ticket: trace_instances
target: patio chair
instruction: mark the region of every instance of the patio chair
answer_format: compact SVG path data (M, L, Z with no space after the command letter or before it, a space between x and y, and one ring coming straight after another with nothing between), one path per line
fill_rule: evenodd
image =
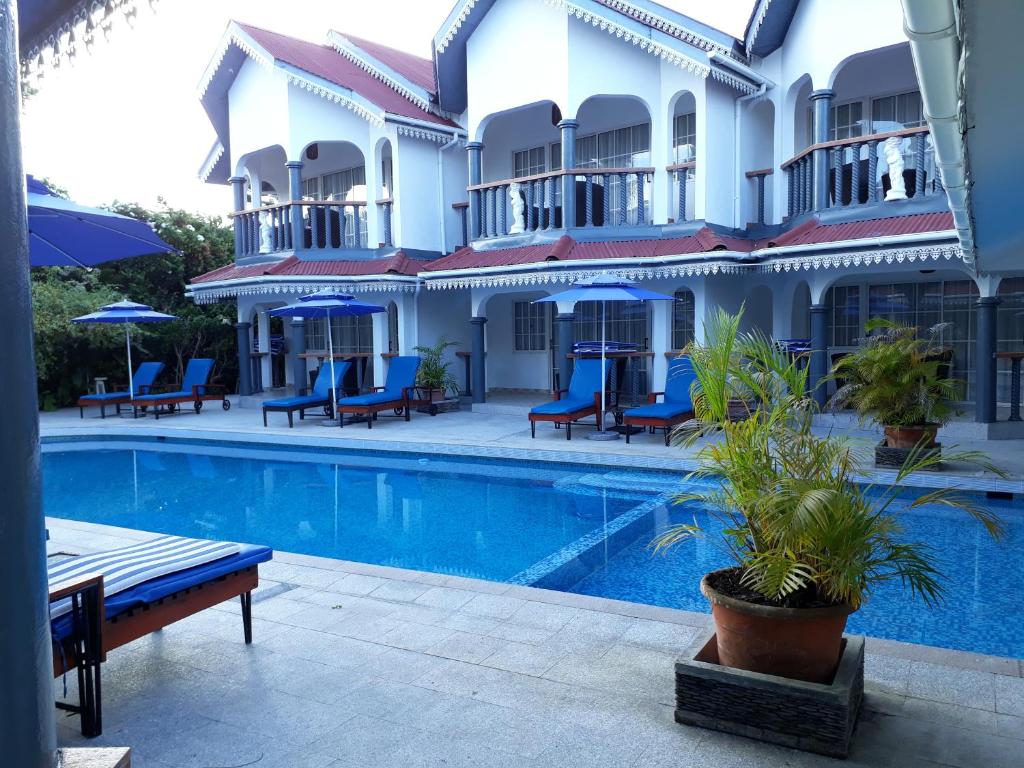
M77 405L80 410L80 417L84 419L84 407L100 407L101 418L105 418L105 408L112 405L116 407L116 413L120 414L122 405L131 403L133 394L137 397L151 387L164 368L164 364L160 362L146 362L139 365L132 378L132 393L124 391L90 394L83 395L78 400Z
M200 413L205 401L220 400L225 411L230 409L230 403L226 398L226 390L223 385L209 384L214 365L214 360L205 358L193 358L187 365L183 381L163 392L154 392L151 387L144 390L145 394L135 398L136 407L152 408L155 418L159 419L162 408L166 407L168 413L173 413L182 404L191 402L196 413Z
M340 399L336 402L340 426L344 426L344 414L362 415L366 418L368 428L372 428L373 422L381 411L393 410L396 416L404 416L406 422L410 420L411 405L415 404L413 396L420 360L419 356L398 356L391 358L384 387L375 387L369 393Z
M554 397L552 401L534 407L529 414L531 437L535 439L537 422L553 422L556 429L565 424L567 440L571 440L571 424L592 415L596 417L595 421L600 420L601 378L601 359L584 358L576 360L568 389L562 389L553 393ZM607 385L612 365L606 361L605 366L605 388L607 396Z
M664 392L651 392L648 397L648 404L625 411L623 421L626 428L626 443L630 442L630 426L647 427L652 432L659 428L664 430L666 447L669 443L671 428L694 417L691 388L696 378L690 358L684 355L673 359L669 363ZM658 395L662 396L662 403L657 401Z
M149 541L99 553L65 559L49 566L51 631L54 677L78 669L78 705L57 701L58 708L80 714L83 735L90 738L102 734L102 712L100 692L100 667L108 652L194 614L235 597L240 597L244 640L247 645L252 643L251 593L258 585L258 564L271 560L274 552L268 547L161 535Z
M350 367L350 361L334 363L334 381L330 379L331 366L327 363L322 364L317 374L311 394L264 401L263 406L263 418L264 426L268 427L267 412L287 412L289 429L293 427L293 413L298 410L300 420L304 420L304 414L306 410L321 407L326 409L328 418L334 418L331 403L331 393L332 389L336 392L340 390L343 379ZM336 399L341 399L336 394Z

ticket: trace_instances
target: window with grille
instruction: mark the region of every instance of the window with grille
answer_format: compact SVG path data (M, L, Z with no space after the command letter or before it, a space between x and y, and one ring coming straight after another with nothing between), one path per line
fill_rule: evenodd
M514 152L513 157L513 178L519 178L544 173L546 169L545 164L545 146L540 146L529 149Z
M647 166L650 162L650 124L644 123L595 134L579 137L576 144L577 168L623 168ZM621 180L616 176L611 176L605 193L612 222L618 222L622 205ZM638 224L638 194L636 177L631 175L626 178L626 223ZM649 183L645 182L645 200L650 201ZM645 207L645 218L650 214L650 205Z
M863 117L863 103L858 101L831 107L830 112L829 141L846 139L864 135L864 131L862 123ZM808 146L814 142L813 108L807 108L807 126Z
M604 305L607 316L602 315L602 302L585 301L576 303L574 314L574 341L601 341L602 323L606 318L606 340L636 344L640 350L645 351L649 348L649 331L650 327L649 306L647 302L609 302ZM624 383L623 390L629 400L633 394L645 396L649 390L648 380L649 358L645 356L638 358L638 363L630 363L636 365L637 377Z
M321 192L323 200L339 201L359 199L365 199L365 190L358 195L352 194L356 187L365 187L365 170L362 166L327 174L321 177Z
M676 116L673 125L673 144L676 162L683 162L694 159L696 144L696 113L690 113Z
M672 350L682 350L695 339L695 307L694 294L688 289L683 288L676 291L674 295L672 321Z
M340 354L373 352L372 321L369 315L331 318L332 342L334 352ZM306 345L308 350L316 352L326 351L328 347L325 333L326 327L326 319L306 319Z
M836 286L831 289L829 304L831 308L831 347L843 347L856 346L862 335L862 330L860 306L860 286Z
M885 97L872 100L872 131L876 133L894 130L899 130L898 126L905 128L919 127L925 125L921 97L918 91Z
M514 351L542 351L546 348L547 326L546 320L547 314L547 305L528 302L514 302Z
M309 200L320 200L320 177L313 177L311 178L302 179L301 185L302 187L302 198Z

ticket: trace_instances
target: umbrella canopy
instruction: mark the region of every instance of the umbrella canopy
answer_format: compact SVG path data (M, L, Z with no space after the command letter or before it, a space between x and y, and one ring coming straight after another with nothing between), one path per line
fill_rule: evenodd
M30 262L32 266L63 266L90 267L104 262L157 253L176 252L174 248L157 236L146 222L104 210L82 206L57 196L39 180L27 176L27 197Z
M388 311L386 307L362 302L347 294L336 293L326 290L317 293L301 297L297 303L270 310L268 315L284 317L323 318L328 320L327 336L328 348L328 357L331 374L331 382L335 381L333 342L329 321L333 317L359 316ZM332 412L336 412L336 391L332 386L331 390ZM298 394L298 385L296 381L296 394Z
M95 323L125 324L125 330L129 389L129 399L134 400L134 389L130 331L131 324L163 322L174 320L175 316L154 311L150 306L128 301L121 301L101 307L98 311L75 318L71 321L78 324Z
M625 302L659 300L673 301L674 297L647 290L625 280L604 274L576 284L570 289L538 300L533 303L557 302L600 301L602 305L601 372L600 429L596 439L617 439L618 435L614 433L606 433L605 428L606 348L606 314L604 305L608 302Z

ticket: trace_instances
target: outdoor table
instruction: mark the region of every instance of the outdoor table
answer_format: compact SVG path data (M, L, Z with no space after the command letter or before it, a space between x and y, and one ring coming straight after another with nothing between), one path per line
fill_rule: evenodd
M1004 359L1009 359L1011 363L1011 384L1010 413L1008 421L1021 421L1021 382L1020 378L1021 370L1021 360L1024 359L1024 352L998 352L993 355L995 360Z
M348 352L335 352L332 358L336 361L355 360L356 383L359 393L363 391L364 372L368 361L373 353L365 352L356 353ZM317 359L321 366L329 356L326 350L309 352L299 353L298 357L302 359Z
M614 351L605 353L605 360L617 362L611 366L609 392L615 396L614 402L608 410L613 414L617 426L613 428L624 435L627 427L621 425L624 410L621 401L623 392L620 388L620 365L618 361L622 361L622 380L628 379L629 387L628 393L632 405L638 405L639 399L640 359L653 357L655 353L646 351ZM578 359L582 358L597 359L601 357L600 352L590 352L578 353L574 352L567 355L571 359ZM643 430L639 427L629 427L631 434L635 434Z

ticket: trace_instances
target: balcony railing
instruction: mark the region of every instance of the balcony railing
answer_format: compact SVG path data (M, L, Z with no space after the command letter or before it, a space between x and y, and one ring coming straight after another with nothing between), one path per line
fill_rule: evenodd
M905 199L932 193L940 188L928 137L930 132L926 126L813 144L780 166L787 176L787 210L790 217L809 212L814 209L813 157L816 152L825 151L828 171L827 207L846 207Z
M296 201L236 212L229 215L234 221L237 257L255 256L290 250L354 249L367 247L366 216L366 201ZM301 234L301 242L295 243L294 217L298 217L298 230ZM390 234L389 214L386 218L386 233ZM391 201L381 201L389 213Z
M675 221L679 223L693 219L693 187L695 183L695 176L696 160L690 160L669 165L665 168L672 176L676 202L675 209Z
M563 213L561 201L561 185L565 175L573 178L576 193L575 220L578 227L616 227L650 223L649 197L654 168L630 168L577 169L544 173L469 186L467 190L474 202L477 221L470 221L471 237L483 239L563 228Z

